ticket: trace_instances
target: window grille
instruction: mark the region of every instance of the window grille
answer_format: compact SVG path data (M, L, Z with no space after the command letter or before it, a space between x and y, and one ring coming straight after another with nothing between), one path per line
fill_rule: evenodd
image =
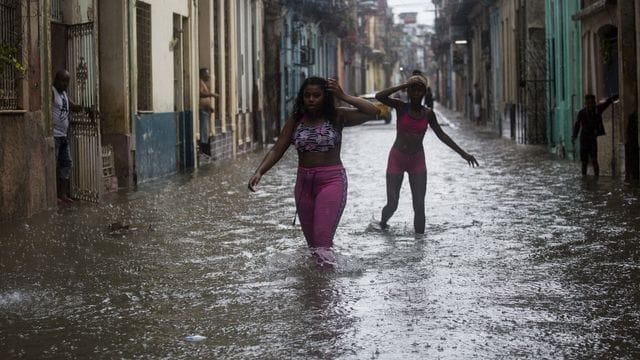
M20 17L20 0L0 0L0 110L15 110L19 108L19 77L22 66L21 30Z
M305 45L304 45L300 47L300 65L306 66L310 66L315 64L315 48L310 47Z
M136 28L137 50L137 89L138 111L152 111L152 83L151 60L151 5L137 0L136 5Z
M51 13L52 21L60 23L63 23L63 11L62 0L52 0L51 3Z

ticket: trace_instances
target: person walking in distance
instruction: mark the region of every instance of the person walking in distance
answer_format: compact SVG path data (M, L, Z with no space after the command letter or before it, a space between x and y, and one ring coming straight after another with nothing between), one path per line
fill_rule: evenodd
M388 228L388 221L397 209L404 172L408 173L412 196L414 215L414 229L417 234L423 234L425 229L425 202L427 178L427 173L423 140L428 127L432 128L439 140L456 152L472 167L478 166L476 159L471 155L462 150L441 128L432 109L422 106L422 100L427 90L427 80L423 76L415 75L410 77L406 83L380 91L376 95L376 99L386 105L394 108L397 114L396 131L396 137L393 145L389 153L386 174L386 182L387 204L383 207L379 227L384 230ZM390 97L393 93L407 88L409 99L408 103Z
M434 104L434 100L432 91L430 87L428 86L426 91L425 98L425 104L429 109L433 109Z
M57 189L57 196L58 204L67 203L72 203L70 182L71 170L73 164L68 136L70 117L70 112L79 112L83 110L81 106L74 103L68 97L67 92L70 79L70 73L66 70L60 70L56 72L52 88L52 95L53 99L52 104L53 131L55 146L56 167Z
M473 96L473 111L475 123L479 125L481 122L481 113L482 93L478 83L475 83L473 87L474 87Z
M335 257L332 250L334 235L346 203L347 191L347 176L341 160L342 131L344 127L359 125L378 116L378 109L368 101L345 94L336 80L317 77L309 77L301 84L291 116L287 120L275 144L267 153L248 182L248 188L254 192L265 173L279 161L290 146L294 145L298 154L298 169L294 193L297 212L305 239L318 265L335 264ZM353 107L336 107L335 100L347 103Z
M200 137L199 141L200 151L205 154L211 156L209 137L209 129L211 114L213 113L212 98L219 95L210 91L207 83L210 79L210 73L208 68L201 68L199 74L200 81L199 82L199 98L200 132Z
M587 175L587 171L589 160L591 160L595 177L599 176L599 166L597 156L597 137L605 134L602 119L602 114L608 106L618 99L617 93L596 105L596 96L588 93L585 97L585 107L579 111L573 128L572 143L575 149L575 141L580 134L580 158L582 165L581 171L583 176Z

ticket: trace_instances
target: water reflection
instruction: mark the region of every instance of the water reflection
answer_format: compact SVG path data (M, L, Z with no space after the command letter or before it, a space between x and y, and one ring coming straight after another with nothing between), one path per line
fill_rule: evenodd
M329 271L319 271L310 256L299 228L291 225L294 212L295 153L290 153L272 169L255 195L246 191L247 176L264 154L255 154L235 162L211 166L185 175L141 186L138 191L118 194L99 205L80 204L14 224L0 224L0 353L9 358L289 358L357 359L368 358L628 358L640 358L640 277L637 235L640 230L640 195L637 187L611 178L580 177L577 163L551 160L543 147L519 146L456 119L444 130L479 159L481 167L473 170L429 133L425 142L428 171L426 235L414 236L409 184L402 187L400 204L387 232L373 231L368 225L378 217L385 201L384 174L388 149L393 141L393 126L376 123L345 130L344 161L350 184L347 205L335 239L338 266ZM207 338L188 342L190 334Z

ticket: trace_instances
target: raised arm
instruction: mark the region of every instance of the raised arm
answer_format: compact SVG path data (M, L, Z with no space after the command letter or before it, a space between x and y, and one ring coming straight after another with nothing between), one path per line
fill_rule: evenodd
M405 83L400 85L388 88L380 91L381 92L376 93L375 98L382 103L393 108L398 109L402 108L404 106L404 102L400 100L389 97L394 93L403 89L406 89L409 85L409 83Z
M295 125L295 121L293 118L289 118L283 128L279 137L275 144L267 153L255 171L254 175L249 179L248 188L254 192L256 187L260 181L262 176L280 160L290 145L291 138Z
M474 167L479 165L475 157L467 153L458 146L442 129L439 124L433 111L429 111L429 124L435 133L439 140L440 140L456 152L463 158L467 161L470 166Z
M608 107L610 105L614 102L619 98L618 94L614 94L608 98L604 101L601 102L596 105L596 112L600 114L602 114Z
M379 113L378 108L368 101L364 99L349 95L344 92L335 79L328 79L328 89L333 93L334 97L351 105L356 108L344 108L342 107L338 108L338 114L341 116L344 126L353 126L361 124L376 117Z

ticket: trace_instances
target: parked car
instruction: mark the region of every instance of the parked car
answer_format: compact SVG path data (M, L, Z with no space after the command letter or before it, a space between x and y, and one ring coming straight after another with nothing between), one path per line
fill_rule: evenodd
M380 114L376 118L376 120L383 120L386 124L390 123L392 119L392 115L391 108L385 105L378 101L375 97L375 93L370 93L368 94L360 95L359 97L367 100L376 106L380 110Z

